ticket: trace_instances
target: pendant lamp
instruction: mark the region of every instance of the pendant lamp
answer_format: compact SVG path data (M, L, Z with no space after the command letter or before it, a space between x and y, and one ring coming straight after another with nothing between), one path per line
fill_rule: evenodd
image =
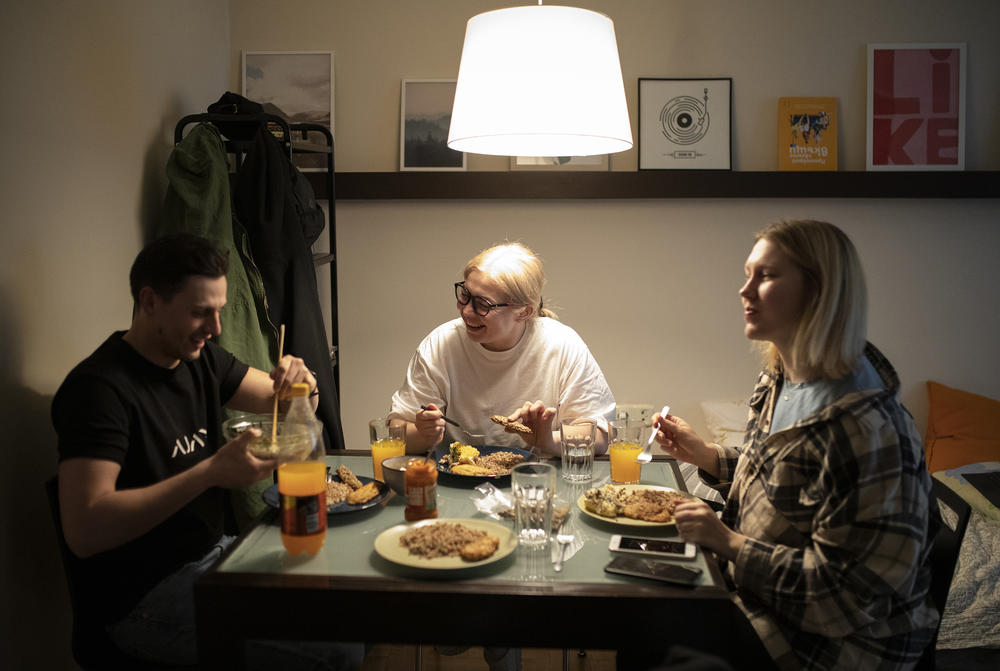
M585 156L625 151L633 145L613 21L599 12L564 6L539 6L531 5L490 11L472 17L467 24L447 144L453 150L483 154L513 156Z

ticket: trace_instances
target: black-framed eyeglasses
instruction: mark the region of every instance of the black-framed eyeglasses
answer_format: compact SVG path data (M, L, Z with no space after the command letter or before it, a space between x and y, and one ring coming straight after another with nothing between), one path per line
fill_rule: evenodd
M474 313L484 317L488 315L491 310L499 308L519 304L513 303L494 303L483 297L479 296L475 296L466 290L464 281L454 283L454 286L456 299L460 305L467 305L472 300Z

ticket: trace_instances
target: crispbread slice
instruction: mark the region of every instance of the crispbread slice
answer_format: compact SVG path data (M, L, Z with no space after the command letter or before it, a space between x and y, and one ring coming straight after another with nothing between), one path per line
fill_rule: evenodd
M343 483L348 485L353 491L361 488L362 484L349 468L343 464L337 467L336 472Z
M490 419L494 422L504 426L506 431L511 432L525 434L531 434L533 433L532 429L519 422L509 420L505 417L501 415L491 415Z

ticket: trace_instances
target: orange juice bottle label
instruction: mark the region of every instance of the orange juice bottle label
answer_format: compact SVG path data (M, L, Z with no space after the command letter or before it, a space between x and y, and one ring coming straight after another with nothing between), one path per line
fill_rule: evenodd
M326 495L325 491L319 494L305 496L281 495L281 533L293 536L300 536L316 534L325 531L327 525L326 514Z

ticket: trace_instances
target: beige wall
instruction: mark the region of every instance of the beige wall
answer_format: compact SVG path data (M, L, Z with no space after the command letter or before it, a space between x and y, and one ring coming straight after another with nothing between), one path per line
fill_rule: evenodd
M0 231L0 362L0 415L6 434L1 480L3 526L0 541L0 658L8 669L70 669L68 601L42 484L56 469L56 452L47 412L52 393L73 364L95 348L111 329L128 327L131 305L127 284L128 268L164 195L164 168L172 143L173 125L182 115L202 110L227 88L229 63L228 4L223 0L104 0L84 3L67 0L16 0L0 7L0 51L3 103L0 107L0 131L4 156L0 195L5 210Z
M1000 131L992 121L1000 103L1000 89L995 84L1000 42L993 37L1000 26L1000 4L992 0L961 0L945 3L935 0L842 0L835 2L791 0L593 0L560 2L607 13L614 21L635 137L638 77L733 77L733 156L737 170L775 170L776 98L783 96L835 96L840 99L841 169L864 171L866 44L879 42L967 42L969 67L967 168L984 169L1000 165ZM397 170L400 78L456 78L467 19L479 12L534 2L518 0L297 0L278 3L271 0L231 0L232 86L240 86L240 50L334 50L338 171L392 171ZM476 155L469 156L469 169L506 169L506 159ZM612 169L631 171L637 167L636 149L612 156ZM531 48L513 43L511 49Z
M47 413L49 400L65 373L114 329L128 325L127 270L162 199L173 125L181 115L201 111L227 88L238 91L240 50L333 50L336 54L337 168L350 171L393 171L398 161L399 79L455 77L466 20L476 12L517 3L500 0L281 0L94 0L25 0L0 4L2 177L0 191L6 214L0 232L0 376L0 407L7 432L0 553L1 657L12 668L67 668L68 608L40 483L55 471L55 447ZM521 238L544 256L550 277L549 294L593 348L621 402L671 403L686 415L696 415L697 400L742 396L752 382L755 365L741 334L735 291L751 231L777 216L819 216L842 224L861 247L872 289L871 336L901 368L905 399L922 419L923 381L930 378L999 398L996 297L997 201L819 200L558 202L341 202L337 204L344 420L350 445L364 444L363 421L384 410L415 345L430 328L453 314L449 286L470 254L502 237ZM969 45L969 169L1000 169L1000 144L996 131L999 5L989 0L940 3L932 0L828 3L610 0L576 4L608 13L615 20L634 123L636 77L732 76L734 80L734 154L737 170L773 170L773 111L778 95L835 95L841 98L843 169L863 168L864 44L874 41L967 41ZM505 160L471 156L471 169L505 169ZM614 170L634 170L635 151L613 157ZM608 328L612 316L627 321L626 333Z
M932 379L999 398L998 357L989 335L1000 327L996 300L982 290L997 286L990 270L1000 241L996 201L846 200L669 200L581 202L495 201L337 202L342 410L348 445L364 445L366 420L385 411L415 346L432 327L455 314L449 291L469 256L499 239L520 239L543 255L549 276L548 297L564 307L560 316L582 334L601 363L619 402L669 404L702 428L699 400L743 397L753 383L757 363L742 335L736 290L752 232L775 217L826 217L853 235L866 263L872 299L870 335L900 368L904 398L922 429L926 422L925 380ZM1000 44L992 37L1000 26L1000 3L983 0L944 4L930 0L811 2L773 0L685 3L669 0L596 0L572 4L607 13L615 22L634 135L637 77L732 76L734 89L733 149L736 170L774 170L776 98L786 95L831 95L840 98L840 169L864 170L866 46L869 42L967 41L968 45L967 169L1000 169L1000 143L994 118L1000 99L996 83ZM288 11L275 14L272 1L232 0L232 83L240 86L240 50L328 49L335 52L337 166L340 171L395 171L398 164L399 79L456 77L466 20L476 13L517 3L471 0L431 0L424 2L322 0L287 3ZM469 155L471 170L505 170L507 159ZM635 150L611 156L611 170L635 170L637 158ZM611 312L630 323L627 335L608 327Z
M930 379L1000 399L1000 355L995 344L1000 325L995 272L1000 241L997 201L867 200L789 200L515 202L342 202L338 204L342 410L348 445L359 446L366 440L364 421L387 410L392 391L401 383L407 361L422 337L437 324L456 315L450 287L473 252L505 237L525 241L543 256L549 280L545 304L556 304L561 319L578 330L594 352L619 403L669 404L697 428L704 428L699 401L736 399L748 395L755 379L756 359L742 335L742 315L737 293L753 232L766 222L782 217L817 217L838 223L855 240L865 265L870 293L869 338L889 356L901 375L904 399L922 432L926 424L926 380Z

